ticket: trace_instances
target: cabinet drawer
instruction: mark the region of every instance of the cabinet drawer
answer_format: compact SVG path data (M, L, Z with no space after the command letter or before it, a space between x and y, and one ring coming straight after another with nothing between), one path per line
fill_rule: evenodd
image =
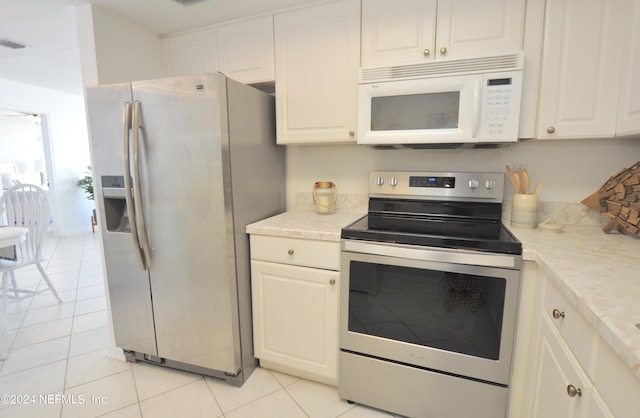
M251 259L279 263L325 269L338 271L340 266L340 242L335 242L308 240L295 238L277 237L257 235L250 235L251 251Z
M592 375L594 358L594 348L597 342L596 335L596 331L579 312L575 306L570 302L552 282L546 279L545 283L543 297L543 308L545 313L562 336L573 353L583 368L590 375Z

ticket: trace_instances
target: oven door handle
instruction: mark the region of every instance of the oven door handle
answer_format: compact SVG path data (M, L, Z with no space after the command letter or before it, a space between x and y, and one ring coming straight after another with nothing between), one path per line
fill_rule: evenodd
M423 261L429 261L492 267L515 269L520 269L521 257L516 255L482 253L464 250L450 250L445 248L425 247L419 247L400 244L388 244L390 243L379 244L354 240L342 240L342 249L343 251L401 258Z

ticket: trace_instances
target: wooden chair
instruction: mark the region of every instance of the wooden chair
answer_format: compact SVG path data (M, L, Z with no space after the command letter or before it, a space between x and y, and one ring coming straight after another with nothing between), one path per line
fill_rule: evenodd
M42 246L47 232L50 213L47 194L39 186L28 184L21 184L12 187L5 192L0 199L0 225L19 227L28 229L26 241L16 246L15 260L0 259L0 273L2 273L2 287L1 304L2 312L5 313L8 299L24 299L49 290L53 293L60 304L62 301L44 269L41 263L47 260L42 253ZM48 289L34 290L20 289L17 284L15 271L34 264L49 287ZM9 277L11 281L11 287L9 287Z

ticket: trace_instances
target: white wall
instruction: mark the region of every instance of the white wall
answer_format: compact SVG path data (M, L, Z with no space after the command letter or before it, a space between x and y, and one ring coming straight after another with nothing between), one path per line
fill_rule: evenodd
M5 162L10 162L17 163L19 172L27 172L34 171L34 161L39 159L44 161L44 148L42 139L40 122L36 123L29 118L24 116L13 115L9 116L0 116L0 163Z
M543 184L540 195L541 202L579 202L597 190L610 177L622 169L640 161L640 137L623 139L540 141L532 140L497 149L437 150L377 150L355 145L315 146L287 146L287 208L295 209L295 195L299 192L310 193L315 181L333 181L337 186L339 193L367 195L368 170L463 171L491 171L504 172L505 165L526 164L533 184L539 181ZM505 199L510 200L513 192L510 185L505 192Z
M155 78L167 76L168 72L166 63L164 42L160 40L159 35L142 28L122 17L96 5L87 4L76 8L80 53L83 78L83 85L107 84Z
M47 115L52 145L52 162L50 183L52 192L56 196L53 200L54 220L57 234L66 235L88 230L90 226L90 219L93 203L88 201L76 183L84 174L86 167L90 164L87 137L87 130L84 115L84 101L82 96L75 95L6 80L0 78L0 108Z

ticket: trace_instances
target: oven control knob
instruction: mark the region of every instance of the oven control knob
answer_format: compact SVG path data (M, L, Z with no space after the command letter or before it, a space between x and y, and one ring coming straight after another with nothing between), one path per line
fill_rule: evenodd
M468 185L471 189L475 189L479 187L479 181L476 179L471 179L470 181L469 179Z
M397 186L398 184L398 179L395 177L391 177L389 180L389 184L393 187Z
M494 188L496 184L496 182L494 180L490 179L485 181L485 187L490 190Z
M378 186L382 186L384 183L384 178L382 177L377 177L376 180L376 185Z

